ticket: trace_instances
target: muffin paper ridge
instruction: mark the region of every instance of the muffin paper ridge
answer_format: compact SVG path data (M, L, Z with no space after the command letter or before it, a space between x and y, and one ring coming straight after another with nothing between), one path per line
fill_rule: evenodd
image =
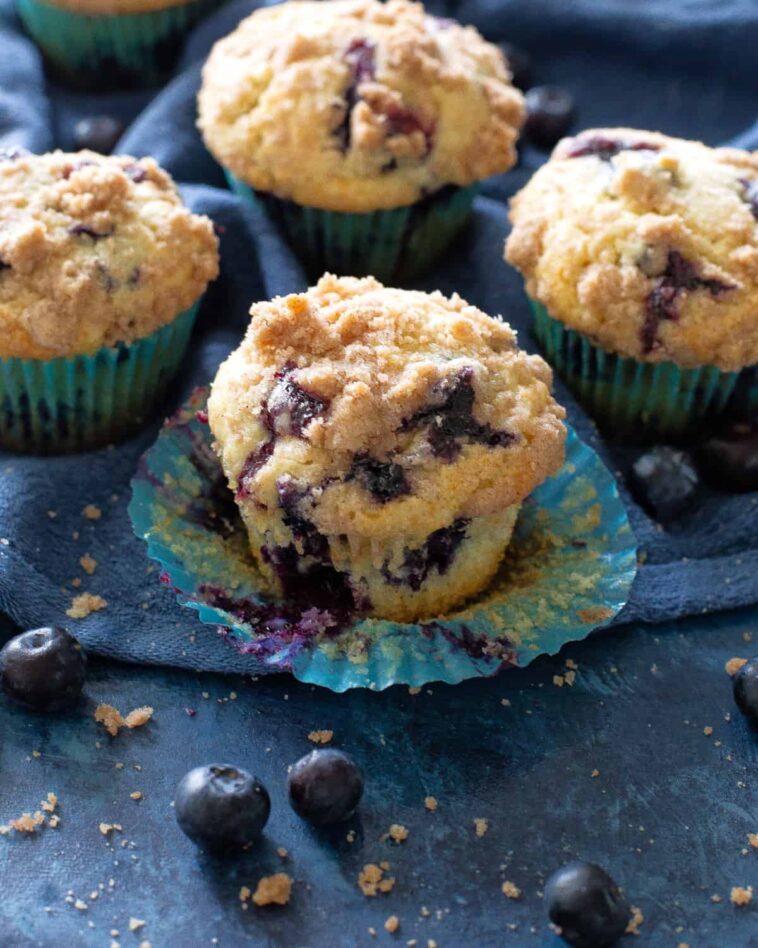
M228 646L250 655L250 672L290 672L297 678L338 692L359 686L381 690L395 683L417 686L433 681L458 682L468 678L490 676L504 668L524 666L543 653L555 654L565 643L585 637L593 629L609 623L623 607L636 572L636 543L613 479L596 454L569 431L566 464L556 476L540 486L525 503L503 569L488 590L472 602L448 616L412 624L352 616L306 604L265 599L248 551L247 538L212 447L205 412L206 389L197 389L188 403L165 425L154 445L143 455L133 482L129 512L136 535L147 541L148 555L160 565L162 581L173 589L180 603L196 611L203 622L217 627Z

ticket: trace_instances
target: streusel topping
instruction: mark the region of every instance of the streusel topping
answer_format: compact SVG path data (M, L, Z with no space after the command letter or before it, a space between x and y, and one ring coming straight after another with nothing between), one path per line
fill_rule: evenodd
M195 302L218 272L217 240L210 219L192 214L184 206L172 180L151 158L106 157L87 151L71 154L59 152L38 156L15 150L0 153L0 358L15 357L45 359L93 352L102 347L147 336Z
M561 465L564 445L563 409L551 398L551 370L541 358L521 353L509 325L489 317L459 297L385 288L374 279L337 278L327 274L309 291L256 304L245 340L219 369L208 404L209 419L227 477L238 498L262 510L306 502L309 520L325 535L347 534L376 538L415 533L423 536L460 518L485 516L517 504Z
M673 361L683 366L714 365L729 372L758 362L758 153L712 147L647 131L620 128L591 130L560 142L549 161L511 201L512 232L506 244L506 259L524 273L529 294L569 327L587 335L602 348L644 361Z
M426 14L421 4L398 0L381 3L376 0L312 0L308 2L289 2L255 11L233 33L216 44L205 67L199 101L199 124L209 148L219 161L251 186L301 204L336 211L362 212L407 205L449 183L464 186L510 168L516 159L514 145L523 117L523 98L512 85L502 53L472 28Z

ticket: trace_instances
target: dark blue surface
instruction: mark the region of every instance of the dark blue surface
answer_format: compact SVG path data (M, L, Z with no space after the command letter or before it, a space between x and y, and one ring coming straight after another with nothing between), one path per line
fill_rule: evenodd
M724 660L752 651L742 633L758 630L758 614L753 610L651 628L633 624L564 650L580 664L574 688L552 685L563 659L541 659L529 670L410 697L403 689L337 696L279 677L253 683L170 670L97 664L88 685L89 707L71 716L43 720L0 702L0 820L14 817L53 790L60 795L62 826L31 839L0 837L0 939L7 945L107 945L113 927L122 946L140 942L126 927L130 915L148 920L141 936L158 946L230 945L333 946L371 944L368 925L380 931L375 943L434 938L440 947L559 944L547 931L539 891L546 874L570 856L596 859L611 870L646 916L637 945L712 948L758 946L757 906L737 911L727 901L731 885L758 885L757 852L742 853L748 832L758 832L757 738L732 711ZM575 92L582 125L629 124L720 142L740 134L756 120L758 15L754 1L545 0L479 1L454 8L493 38L512 38L535 53L539 81L558 81ZM62 617L82 553L93 553L101 565L83 587L106 596L111 605L75 630L104 653L195 668L242 669L242 662L159 588L125 515L128 482L140 453L154 439L155 425L127 445L84 458L0 460L0 537L0 604L26 626ZM138 153L152 152L184 182L187 199L225 227L223 277L209 295L193 352L170 402L177 405L194 383L205 382L242 333L249 301L302 286L301 274L269 225L208 184L223 185L219 172L200 145L193 125L197 71L177 79L137 121L122 145ZM636 506L629 509L647 558L629 615L653 619L758 601L757 498L709 497L678 532L661 534ZM272 789L274 807L265 847L239 864L219 865L201 859L175 829L169 804L174 785L187 767L227 757L258 772ZM0 33L0 144L20 140L37 151L69 142L73 116L107 108L132 117L144 103L142 97L74 98L45 86L36 52L21 36ZM525 328L529 322L519 277L500 260L506 225L502 198L524 182L542 156L526 148L520 167L491 185L464 240L423 286L462 291L475 303ZM288 764L309 749L308 730L334 728L336 745L354 752L368 772L368 789L354 842L310 833L290 814L279 790ZM278 844L291 850L295 893L288 909L240 912L238 888L279 867ZM148 702L157 709L153 724L111 740L92 721L92 707L102 699L125 710ZM387 858L399 883L390 897L366 901L354 884L362 864ZM195 59L250 6L246 3L226 9L191 40L186 61ZM82 898L112 877L117 884L81 914L63 901L69 888ZM110 848L96 827L101 820L122 822L130 846ZM400 848L379 839L393 821L407 824L412 836ZM523 888L521 902L507 901L498 890L506 878ZM389 913L401 917L402 931L392 940L380 926ZM559 387L575 425L593 435L567 393ZM80 515L85 503L101 505L103 518L91 523ZM421 802L428 792L441 801L437 814L426 813ZM476 840L472 819L489 818L489 833ZM629 461L622 451L611 456L614 468ZM740 140L747 148L758 145L754 132ZM238 700L217 703L234 688ZM419 921L422 904L433 917Z

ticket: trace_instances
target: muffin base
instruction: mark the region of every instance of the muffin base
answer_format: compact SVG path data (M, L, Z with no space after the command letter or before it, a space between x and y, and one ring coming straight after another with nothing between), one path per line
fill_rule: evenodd
M303 262L310 278L316 279L326 272L356 276L371 275L386 283L404 283L426 271L444 252L469 218L478 188L475 184L466 188L447 186L413 205L370 213L343 213L302 206L253 189L226 170L229 187L242 198L262 207L283 232Z
M148 336L132 343L102 348L93 354L46 360L13 358L0 360L0 447L26 453L67 453L91 448L120 439L135 430L153 410L180 366L188 344L199 305L199 301L170 323Z
M303 600L312 597L315 606L349 608L359 613L401 622L409 622L441 616L483 590L497 572L514 530L519 510L518 504L490 516L458 521L421 539L404 537L385 544L355 537L322 537L314 543L314 534L296 537L282 521L263 533L244 515L252 552L273 595Z
M645 441L658 438L680 438L710 419L728 413L738 415L758 411L758 367L754 366L732 373L724 372L713 366L685 369L671 362L647 363L608 352L595 345L584 335L567 327L549 314L542 304L530 299L533 312L535 334L548 360L606 435L634 441Z
M41 49L53 72L70 85L88 88L137 88L154 85L170 74L181 51L183 41L191 26L220 4L221 0L192 0L157 10L141 13L102 15L83 14L37 0L15 0L19 15L29 33Z

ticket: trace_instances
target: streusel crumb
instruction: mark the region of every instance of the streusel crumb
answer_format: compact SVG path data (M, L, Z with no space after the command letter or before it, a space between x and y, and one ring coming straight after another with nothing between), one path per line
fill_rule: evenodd
M71 605L66 611L66 615L70 618L79 620L87 617L92 613L104 609L108 604L106 600L101 596L85 592L77 595L73 599Z
M730 896L730 900L732 904L738 907L744 907L750 904L753 899L753 890L752 886L743 887L739 886L736 886L731 888Z
M121 728L131 729L145 725L151 719L154 712L153 708L145 706L134 709L125 717L113 706L106 704L100 704L95 709L94 716L96 721L103 724L110 735L115 737Z
M252 896L252 900L256 906L281 905L286 905L290 900L292 888L292 879L285 873L276 873L270 876L261 878Z

